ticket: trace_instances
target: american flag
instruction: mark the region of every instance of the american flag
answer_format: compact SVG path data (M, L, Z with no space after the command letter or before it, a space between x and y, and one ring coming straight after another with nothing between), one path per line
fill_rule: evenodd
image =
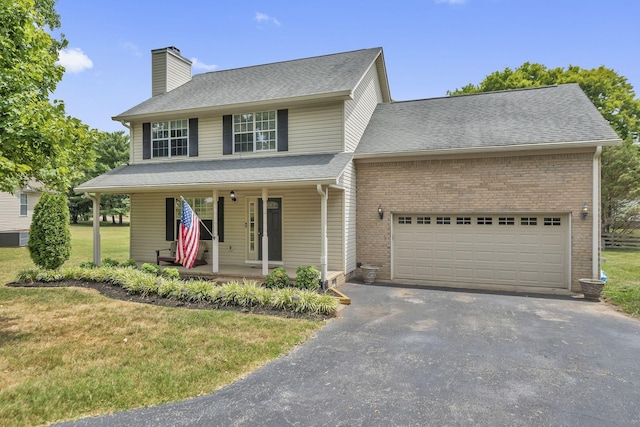
M200 220L186 201L183 200L181 220L178 236L176 258L176 262L180 263L187 268L192 268L195 262L198 252L200 236Z

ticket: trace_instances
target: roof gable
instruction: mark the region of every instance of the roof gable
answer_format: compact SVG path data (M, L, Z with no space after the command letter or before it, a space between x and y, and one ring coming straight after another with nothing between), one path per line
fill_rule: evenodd
M255 103L310 97L324 97L335 96L348 97L366 72L382 54L381 47L361 50L249 67L211 72L194 75L190 81L169 92L155 96L112 118L116 120L126 120L132 117L187 110L187 111ZM386 73L380 78L386 80L380 84L387 88ZM385 65L381 58L378 63Z
M481 93L378 105L356 151L357 157L366 157L370 155L422 153L426 154L452 150L514 149L518 147L539 148L550 144L585 143L604 145L604 141L611 143L620 141L617 135L577 84L564 85L515 90Z

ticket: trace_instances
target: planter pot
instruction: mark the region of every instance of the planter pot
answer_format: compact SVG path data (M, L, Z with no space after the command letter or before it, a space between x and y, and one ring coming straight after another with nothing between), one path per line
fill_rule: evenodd
M379 267L367 265L363 265L362 267L361 265L362 278L365 284L366 283L372 283L375 281Z
M585 299L594 300L598 301L605 283L604 281L595 279L579 279L583 294Z

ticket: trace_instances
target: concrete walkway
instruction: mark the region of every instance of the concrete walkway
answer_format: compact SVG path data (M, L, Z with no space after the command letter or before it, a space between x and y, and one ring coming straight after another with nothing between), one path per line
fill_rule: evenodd
M603 304L568 298L548 298L367 285L348 283L340 289L352 299L352 304L308 342L243 379L211 395L180 402L64 424L79 426L496 426L640 426L640 322L617 313Z

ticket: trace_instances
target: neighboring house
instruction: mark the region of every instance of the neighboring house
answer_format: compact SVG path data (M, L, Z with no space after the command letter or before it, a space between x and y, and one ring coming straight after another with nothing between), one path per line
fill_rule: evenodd
M617 144L620 140L577 85L571 85L392 103L382 49L376 48L191 76L191 64L175 47L152 51L152 98L113 118L131 129L131 163L77 186L76 191L94 193L97 204L100 193L125 193L131 195L131 258L152 263L156 250L175 239L180 212L176 202L181 196L188 200L213 235L202 229L202 237L210 246L208 270L216 274L223 267L257 264L265 275L272 265L283 265L293 272L297 266L311 264L321 268L323 279L338 285L355 274L360 264L375 264L380 280L459 286L502 287L524 290L566 291L579 288L578 277L599 277L599 174L601 146Z
M0 193L0 247L13 247L24 246L28 243L29 231L33 214L34 207L39 200L41 195L35 184L31 183L12 194L8 193Z

